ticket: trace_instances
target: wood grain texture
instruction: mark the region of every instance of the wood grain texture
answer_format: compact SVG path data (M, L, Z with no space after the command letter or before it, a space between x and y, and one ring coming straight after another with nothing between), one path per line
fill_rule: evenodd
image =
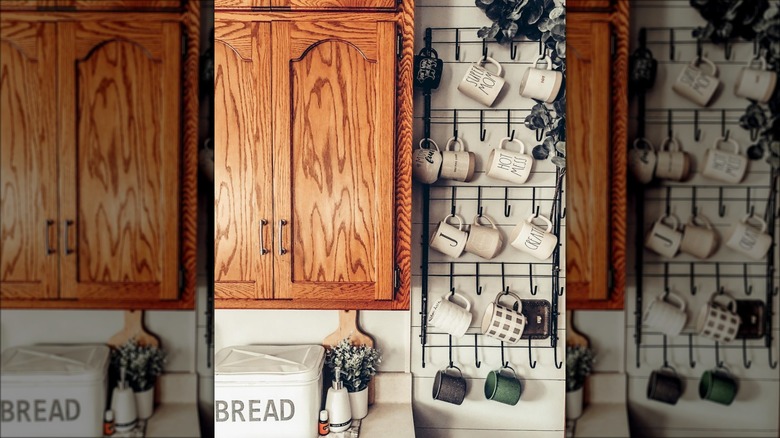
M149 10L172 9L180 8L185 3L181 0L0 0L0 10L30 10L32 11L44 9L48 12L57 10L100 11Z
M345 9L396 9L396 0L270 0L272 7L279 7L295 9L332 9L336 8Z
M271 121L270 46L270 23L222 21L217 13L215 24L215 224L215 298L273 298L273 231ZM263 232L263 247L270 252L261 255L260 232Z
M567 0L566 5L567 11L571 12L592 11L609 11L613 4L617 0ZM622 1L627 4L627 1L621 0L617 2ZM567 22L570 17L567 16Z
M279 297L290 298L368 299L377 296L377 291L392 288L393 257L392 226L382 226L382 220L392 225L392 187L380 187L381 182L393 179L394 119L381 112L395 106L394 82L390 81L390 88L382 88L379 79L395 77L395 59L386 57L372 60L370 53L394 52L395 46L392 22L357 27L336 20L316 24L273 23L274 56L272 82L276 91L274 132L275 212L277 218L290 221L276 241L290 250L289 254L276 254L276 285ZM312 41L309 47L303 49L300 41ZM373 50L365 48L373 38Z
M566 282L569 299L588 299L603 300L608 297L608 287L610 218L609 199L611 195L609 187L609 174L603 170L611 161L610 146L611 92L610 22L608 14L589 14L569 13L567 17L567 71L568 83L567 140L568 144L567 159L574 164L567 169L567 215Z
M178 240L168 237L178 235L179 199L180 89L180 26L176 23L145 23L144 31L137 34L139 40L148 40L151 33L154 42L150 48L136 40L135 24L107 20L99 23L74 23L61 26L72 39L60 39L61 63L68 66L60 81L61 96L74 93L62 100L73 105L73 114L63 110L63 155L79 173L62 172L63 221L76 221L69 245L76 245L75 253L63 257L62 296L76 298L101 298L123 293L139 299L160 298L175 299L178 295Z
M218 11L224 9L238 9L261 8L270 6L270 0L214 0L214 8Z
M57 174L56 71L56 24L6 21L0 22L0 218L0 299L34 299L55 298L58 293Z
M36 10L40 8L52 8L60 5L63 0L0 0L0 10L7 10L11 11L16 10Z

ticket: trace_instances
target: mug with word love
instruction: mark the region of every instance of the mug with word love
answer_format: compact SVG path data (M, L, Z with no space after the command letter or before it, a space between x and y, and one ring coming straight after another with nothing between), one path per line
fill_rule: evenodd
M470 65L465 75L457 88L462 93L468 97L488 107L492 106L502 89L506 80L502 78L503 74L503 68L497 60L487 56L477 63ZM486 63L492 64L498 70L494 73L485 68Z

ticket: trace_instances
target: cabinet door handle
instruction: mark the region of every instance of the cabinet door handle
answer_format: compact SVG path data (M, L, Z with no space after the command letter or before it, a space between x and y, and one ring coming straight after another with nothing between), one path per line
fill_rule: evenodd
M65 251L66 255L72 254L76 251L69 246L70 228L70 227L75 224L73 220L65 220L64 242Z
M287 253L287 251L284 247L283 240L283 227L287 224L287 220L281 219L278 224L279 232L279 255L283 255Z
M50 255L56 253L56 249L52 248L51 244L51 240L52 228L56 222L53 220L47 220L46 223L46 240L45 238L46 252Z
M269 251L269 250L265 248L264 239L264 226L268 224L268 222L265 218L260 220L259 231L260 253L262 255L266 255Z

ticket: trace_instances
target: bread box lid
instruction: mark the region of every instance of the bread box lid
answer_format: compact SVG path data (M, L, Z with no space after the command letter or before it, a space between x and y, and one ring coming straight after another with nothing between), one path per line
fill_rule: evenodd
M38 345L19 347L14 347L4 350L0 358L1 378L3 383L21 383L60 382L65 383L102 381L106 376L109 354L109 347L105 345L90 344L86 345Z
M258 345L228 347L220 350L215 357L215 382L305 382L318 379L321 373L325 354L325 349L320 345L296 345L280 346Z

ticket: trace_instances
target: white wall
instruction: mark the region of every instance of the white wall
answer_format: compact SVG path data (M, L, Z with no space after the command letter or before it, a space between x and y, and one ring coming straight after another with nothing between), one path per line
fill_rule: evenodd
M742 349L721 351L721 358L739 381L739 392L733 404L727 407L698 399L698 381L702 373L715 365L714 349L701 348L694 351L695 369L688 364L687 335L670 338L670 343L684 348L669 348L669 361L685 379L685 392L676 407L648 400L645 393L649 373L663 364L662 349L641 349L641 367L636 366L634 341L636 281L632 256L626 265L630 267L625 314L625 364L629 377L629 407L634 436L684 437L702 436L778 437L778 407L780 403L780 369L769 369L766 349L748 350L748 359L753 361L749 370L742 365ZM693 104L677 96L670 88L678 73L695 55L695 45L676 45L677 61L669 61L667 44L649 46L659 61L657 82L646 100L648 108L671 107L695 108ZM639 7L632 5L632 41L636 44L640 27L665 26L697 26L706 23L686 2L656 1ZM752 43L735 44L731 63L725 63L723 48L704 43L704 52L720 66L720 76L725 83L711 108L746 108L749 101L733 96L733 86L737 73L752 53ZM684 333L694 332L693 319L715 288L715 278L696 280L699 292L693 297L686 277L670 281L671 288L687 300L689 321ZM702 141L694 142L692 126L674 126L674 133L683 148L694 156L694 161L700 163L705 150L720 136L720 124L703 126ZM717 213L717 202L700 203L700 207L722 236L729 225L745 214L745 202L727 202L726 217L720 218ZM751 161L744 185L769 185L769 167L764 161ZM661 278L644 280L644 306L653 298L664 291ZM645 229L663 211L664 203L660 199L646 202ZM723 287L738 299L746 299L741 278L723 280ZM666 125L647 125L647 137L658 146L666 135ZM731 134L740 144L743 155L751 143L747 132L732 123ZM687 220L691 207L690 202L672 202L672 211L682 220ZM711 261L745 261L745 259L726 249L721 249ZM753 298L766 299L765 288L762 279L753 279ZM773 317L773 361L778 358L778 314ZM642 338L643 344L662 344L661 336L648 331ZM765 199L755 200L756 214L764 214ZM635 221L629 216L629 243L633 243ZM689 184L708 184L697 173ZM648 191L648 197L663 198L664 191ZM659 257L654 256L645 251L645 261L664 261ZM694 336L694 343L709 346L713 343ZM668 36L656 34L648 35L649 40L661 38L668 41ZM692 40L683 32L677 32L677 39ZM687 256L679 255L676 261L695 261ZM763 340L750 341L749 345L763 345ZM735 192L734 197L745 197L744 192ZM774 312L778 312L778 302L776 297ZM628 254L633 255L635 250L629 249Z

